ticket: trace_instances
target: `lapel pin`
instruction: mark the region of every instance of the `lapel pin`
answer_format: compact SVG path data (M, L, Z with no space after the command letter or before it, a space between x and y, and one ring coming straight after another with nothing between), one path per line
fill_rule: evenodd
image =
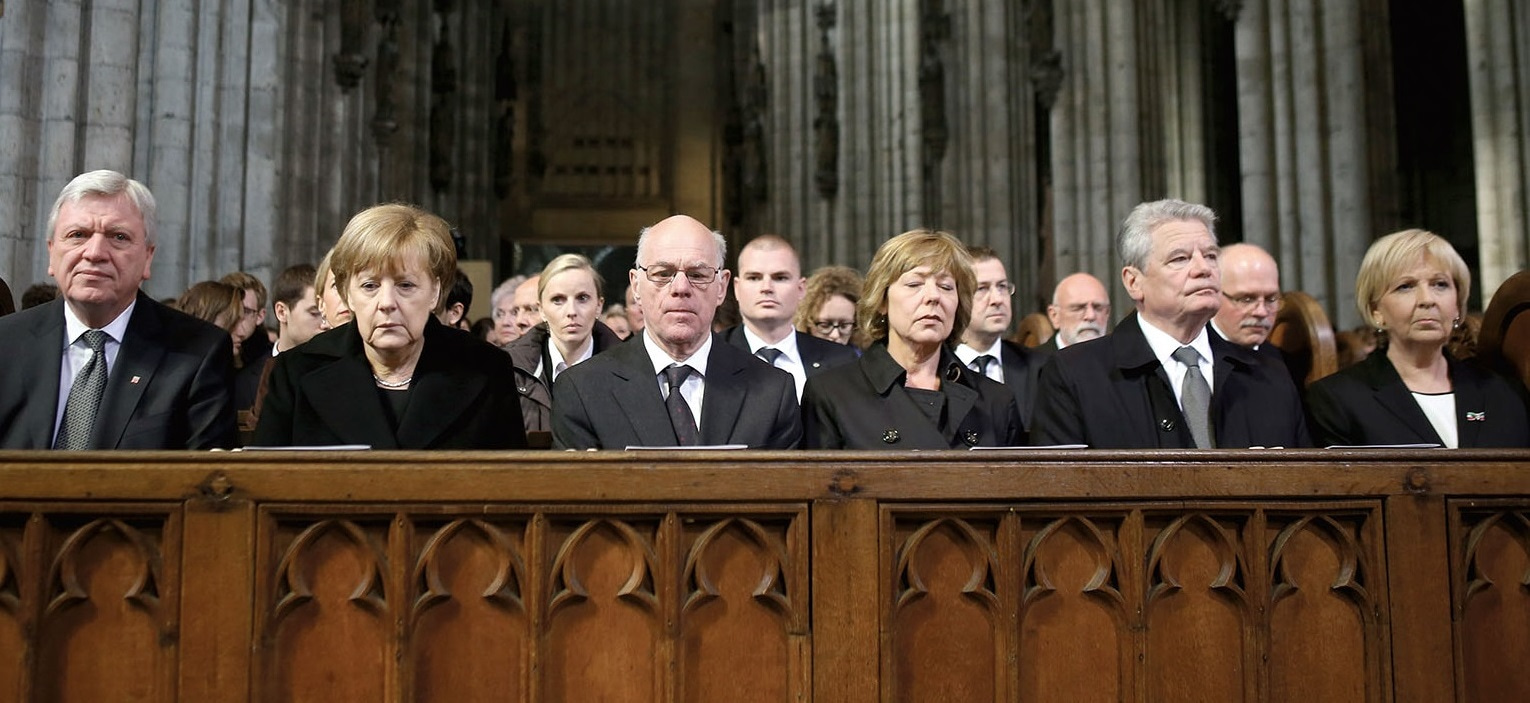
M1465 413L1467 422L1480 422L1485 421L1485 411L1479 411L1475 412L1469 411Z
M130 378L130 384L137 384L141 381L141 376L135 375Z

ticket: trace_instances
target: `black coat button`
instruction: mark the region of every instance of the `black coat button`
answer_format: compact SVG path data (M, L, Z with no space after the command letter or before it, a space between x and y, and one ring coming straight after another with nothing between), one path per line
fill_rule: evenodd
M969 446L977 446L979 442L979 434L977 431L968 429L963 434L963 441Z
M893 444L900 440L900 433L895 429L886 429L882 435L882 440L884 443Z
M1163 431L1168 432L1174 431L1176 426L1174 421L1171 419L1164 419L1160 421L1160 426Z

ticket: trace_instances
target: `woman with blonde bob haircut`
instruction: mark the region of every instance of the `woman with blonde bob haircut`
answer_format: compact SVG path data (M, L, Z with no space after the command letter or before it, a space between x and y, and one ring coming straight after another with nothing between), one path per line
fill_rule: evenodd
M260 445L365 445L382 449L481 449L525 447L512 363L506 354L460 331L445 327L437 318L456 273L455 249L446 223L435 215L407 205L393 204L372 207L353 216L328 258L339 297L353 314L352 324L338 326L277 357L254 439Z
M1377 347L1364 361L1312 384L1307 405L1315 437L1320 445L1428 444L1450 447L1530 447L1530 419L1524 394L1514 383L1452 356L1445 350L1454 329L1461 324L1471 281L1466 263L1445 239L1424 230L1412 229L1387 235L1373 243L1362 261L1356 284L1356 304L1363 317L1377 332Z
M900 234L881 245L867 273L864 294L857 306L858 326L874 340L857 362L839 366L807 379L802 404L806 448L899 449L942 449L1013 445L1021 440L1021 428L1013 396L1001 385L964 367L953 353L970 314L976 282L967 248L950 233L921 229Z
M552 382L567 369L621 342L620 338L602 322L597 320L604 303L603 293L604 281L589 259L579 254L564 254L553 259L542 271L537 283L542 323L530 328L506 348L514 364L524 426L527 433L551 433ZM542 446L542 435L533 435L532 446ZM545 446L551 446L551 436L547 434Z

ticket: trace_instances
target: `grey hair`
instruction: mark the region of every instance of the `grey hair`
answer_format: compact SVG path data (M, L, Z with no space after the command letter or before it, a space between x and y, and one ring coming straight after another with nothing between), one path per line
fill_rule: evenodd
M65 186L52 206L47 223L47 237L52 240L59 212L66 202L75 203L87 197L113 197L124 194L137 209L143 221L146 245L154 246L156 241L156 202L151 192L145 185L118 172L110 170L97 170L78 175Z
M718 230L709 230L718 251L716 266L720 269L725 266L727 246L725 237ZM645 258L644 252L652 226L641 228L638 241L635 261L635 265L641 265Z
M513 296L516 289L529 278L525 275L517 275L505 280L492 291L490 300L491 306L491 310L498 308L500 302L505 298Z
M1138 204L1125 219L1117 235L1117 252L1124 266L1134 267L1140 270L1145 268L1152 246L1152 231L1163 224L1176 221L1198 221L1204 225L1215 242L1216 236L1214 227L1215 213L1207 206L1174 199L1166 199Z

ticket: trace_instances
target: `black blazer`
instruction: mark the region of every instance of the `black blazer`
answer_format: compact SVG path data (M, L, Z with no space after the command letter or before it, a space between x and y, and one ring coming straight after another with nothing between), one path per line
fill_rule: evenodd
M1386 355L1385 349L1377 349L1360 363L1319 380L1308 388L1307 405L1315 438L1320 446L1425 443L1444 444ZM1446 357L1455 398L1459 447L1530 447L1530 425L1524 392L1516 383L1468 363Z
M1122 320L1111 335L1069 346L1056 352L1042 369L1036 403L1036 419L1030 436L1035 445L1086 444L1093 448L1191 448L1195 446L1166 374L1144 336L1135 311ZM1214 367L1211 419L1216 447L1306 447L1311 445L1299 395L1285 369L1268 364L1256 352L1223 340L1216 332L1209 332Z
M1008 340L1001 340L1001 360L1004 370L1004 386L1010 390L1014 397L1021 424L1022 432L1028 431L1033 419L1035 393L1038 385L1040 370L1046 359L1046 355L1033 353L1021 345Z
M232 447L237 439L232 391L233 358L231 337L225 330L169 308L140 292L117 357L109 372L108 383L90 445L94 449L203 449ZM63 298L0 319L0 428L0 449L46 449L52 446L65 334Z
M510 356L464 331L447 328L431 316L425 327L421 355L415 370L408 403L395 434L389 423L356 324L350 323L320 334L276 357L253 442L265 446L303 446L363 443L377 449L489 449L524 448L526 444Z
M857 357L852 347L817 338L799 331L794 331L798 351L801 356L807 377L811 378L826 370L835 366L855 361ZM748 341L745 335L743 325L736 325L719 334L723 341L745 351L750 352Z
M554 385L552 423L554 448L601 449L622 449L628 446L674 446L677 441L644 340L620 344L561 374ZM708 358L703 409L699 421L700 441L707 445L742 444L755 449L791 449L799 446L802 430L795 386L790 374L764 364L754 356L714 338Z
M890 355L883 341L872 345L856 362L807 380L802 407L806 449L963 449L975 446L1011 446L1023 443L1024 436L1012 393L1002 385L965 367L948 348L942 350L940 366L944 370L942 387L947 403L946 426L936 427L903 386L907 373Z
M527 432L549 432L551 428L550 420L552 411L551 376L551 358L548 351L549 335L546 322L533 327L503 350L510 354L514 366L517 392L520 396L520 405L524 426ZM593 343L592 355L599 354L624 341L602 322L596 319L591 332ZM539 364L543 367L543 375L537 376L536 370Z

